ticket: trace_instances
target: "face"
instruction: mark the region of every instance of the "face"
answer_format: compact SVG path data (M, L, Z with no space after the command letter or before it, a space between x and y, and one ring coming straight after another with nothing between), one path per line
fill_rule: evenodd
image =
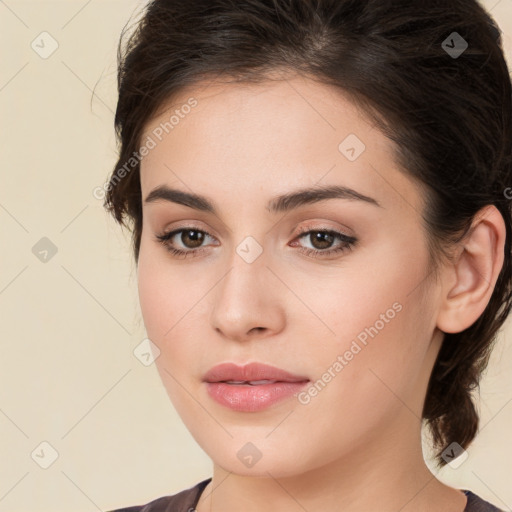
M421 221L423 198L420 187L397 168L392 145L341 92L298 76L289 80L252 84L201 84L186 90L147 124L143 139L151 148L141 163L143 225L138 266L139 299L147 334L160 353L155 362L170 399L197 442L219 467L239 474L285 476L300 473L402 440L418 426L426 387L439 344L435 317L438 291L428 278L428 249ZM279 368L298 378L301 383L209 384L203 380L211 368L226 361L241 366L256 362ZM200 195L205 200L195 205L184 194ZM308 189L311 193L278 200ZM164 188L184 193L179 197Z

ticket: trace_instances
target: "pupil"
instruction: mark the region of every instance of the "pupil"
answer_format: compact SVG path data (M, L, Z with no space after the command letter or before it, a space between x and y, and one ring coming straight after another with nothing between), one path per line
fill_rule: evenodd
M191 230L184 232L182 236L182 240L186 246L192 245L192 247L196 247L200 246L203 240L203 234L196 230ZM191 239L192 239L192 244L187 244L183 239L184 235L185 236Z
M313 239L314 240L313 244L316 248L316 243L320 241L320 247L318 248L325 248L331 244L332 242L333 237L331 234L327 233L323 233L317 232Z

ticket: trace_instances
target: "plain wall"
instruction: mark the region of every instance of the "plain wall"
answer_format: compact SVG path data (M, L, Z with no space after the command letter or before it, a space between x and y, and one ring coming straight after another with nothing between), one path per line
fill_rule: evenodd
M146 338L138 303L135 268L128 237L103 210L102 201L94 197L93 190L104 183L116 160L113 120L116 102L116 47L122 27L144 3L131 0L0 1L0 36L2 63L0 70L0 105L2 161L0 199L1 246L0 263L1 356L0 361L0 512L93 511L145 503L163 495L172 494L211 476L212 464L188 433L167 397L154 365L143 366L132 351ZM469 450L469 457L458 469L444 468L438 477L455 487L470 489L505 510L512 510L512 444L509 437L512 420L512 329L510 319L499 339L481 386L482 431ZM512 0L491 0L483 2L500 24L509 61L512 55ZM46 30L58 44L58 50L44 59L30 46L34 40L39 52L50 51L51 38L39 35ZM46 470L40 466L50 463L53 449L41 442L49 443L59 456Z

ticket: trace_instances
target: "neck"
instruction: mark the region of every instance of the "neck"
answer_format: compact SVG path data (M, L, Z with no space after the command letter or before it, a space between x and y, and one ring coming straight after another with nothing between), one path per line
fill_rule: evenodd
M395 421L389 430L373 440L365 439L364 444L353 447L351 451L340 458L304 473L283 477L267 472L263 475L249 476L235 474L215 465L212 480L204 490L196 508L197 512L261 512L271 510L283 512L297 512L327 510L342 510L346 512L425 512L435 510L448 510L452 512L463 512L466 504L466 496L461 492L438 481L425 464L421 448L421 426L412 412L404 408L404 417L400 418L399 429ZM411 422L416 423L416 428L411 428Z

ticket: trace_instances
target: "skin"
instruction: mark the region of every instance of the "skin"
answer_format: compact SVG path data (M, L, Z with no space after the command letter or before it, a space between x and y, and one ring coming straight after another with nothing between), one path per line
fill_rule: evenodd
M330 510L397 512L444 510L462 512L467 501L462 492L438 481L425 464L420 443L421 412L431 371L445 332L457 332L471 325L485 309L502 265L505 228L499 212L491 206L482 210L469 237L454 251L454 262L443 266L436 282L428 272L428 250L421 218L424 197L421 187L397 168L392 143L339 91L300 76L256 84L202 83L183 91L146 124L144 138L169 117L169 111L181 107L192 95L199 102L141 161L142 199L161 184L206 196L219 210L213 214L164 200L145 203L138 269L139 300L148 336L161 352L155 363L171 400L192 435L213 461L213 480L204 491L196 510L221 512L277 510L287 512ZM293 396L260 412L235 412L210 399L202 377L213 365L228 361L239 364L260 361L318 381L364 329L373 325L397 302L402 308L306 405ZM357 200L329 199L283 213L270 213L265 206L270 198L302 188L323 185L344 185L376 200L381 207ZM203 239L204 252L182 259L174 257L156 237L167 231L190 226L213 234ZM326 251L341 245L339 238L321 246L309 235L298 237L300 227L335 230L358 238L354 249L319 258L300 252L300 247ZM355 161L349 161L337 147L350 134L355 134L367 147ZM248 264L235 250L247 236L252 236L264 250L256 260ZM250 441L261 451L261 460L247 468L236 455ZM191 251L198 245L180 233L173 238L174 247Z

